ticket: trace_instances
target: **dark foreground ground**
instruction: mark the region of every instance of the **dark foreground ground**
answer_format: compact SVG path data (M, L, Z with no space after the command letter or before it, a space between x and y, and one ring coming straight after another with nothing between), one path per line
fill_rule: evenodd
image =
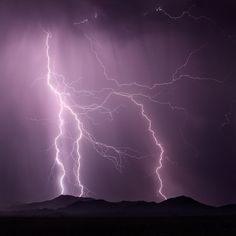
M236 236L236 216L219 216L201 217L193 216L195 217L184 216L182 217L171 217L125 218L79 218L57 217L31 218L16 217L14 218L0 218L0 235L77 235L146 235L159 235L163 236L172 235L195 235L199 236L206 235L221 235L223 236L232 235Z
M231 236L236 236L236 204L217 207L206 205L188 197L184 196L169 199L159 203L139 201L133 202L121 201L123 202L108 202L103 200L88 198L80 198L72 196L62 195L53 199L42 202L38 202L12 205L1 209L0 214L0 236L11 235L57 235L78 235L82 236L91 235L95 236L100 235L104 236L109 235L126 235L133 236L143 235L147 236L151 235L164 236L189 236L194 235L199 236L212 235Z

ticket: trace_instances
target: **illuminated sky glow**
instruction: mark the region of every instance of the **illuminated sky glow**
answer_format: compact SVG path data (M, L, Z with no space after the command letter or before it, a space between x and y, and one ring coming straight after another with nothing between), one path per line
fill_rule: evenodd
M130 0L125 3L113 0L87 1L43 1L39 3L25 0L19 4L14 0L1 2L0 72L1 78L1 141L0 186L5 189L0 197L0 201L34 201L47 199L63 194L106 199L111 201L132 200L160 201L167 198L179 195L186 195L203 202L217 205L235 202L236 194L232 188L235 184L235 151L234 144L235 124L234 120L235 102L235 45L234 14L235 4L228 1L223 5L216 3L210 5L202 1L191 2L185 1L177 5L170 1L136 1Z

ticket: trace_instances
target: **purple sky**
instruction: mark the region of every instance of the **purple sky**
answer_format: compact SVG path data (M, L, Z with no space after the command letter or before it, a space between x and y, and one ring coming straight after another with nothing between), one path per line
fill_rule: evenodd
M108 90L91 97L80 91L92 91L110 88L117 92L141 94L134 98L145 107L145 112L152 121L152 128L164 149L163 167L159 172L163 182L163 192L168 198L180 195L186 195L208 204L218 205L236 202L235 118L235 89L236 33L234 28L236 4L231 1L219 4L208 1L180 1L177 5L170 1L123 1L114 0L88 1L48 1L6 0L0 2L0 118L1 122L0 143L0 202L14 202L39 201L57 196L60 192L58 184L59 168L54 162L55 154L54 139L58 133L58 102L47 85L46 31L51 33L50 44L50 53L53 70L63 76L72 89L64 89L61 76L57 85L59 90L70 93L67 103L78 106L74 108L86 129L99 141L117 147L129 147L136 151L135 157L126 157L119 159L120 169L110 160L100 156L86 139L80 141L81 165L81 181L86 188L87 196L113 201L126 200L163 200L158 193L160 185L155 172L160 155L160 149L154 143L146 121L141 115L140 109L129 100L120 96L111 96L104 106L113 114L98 110L85 115L79 106L84 107L100 103L107 96ZM73 171L75 154L70 155L73 147L72 139L77 135L76 124L65 111L64 135L59 142L61 153L60 157L66 168L66 177L64 181L67 194L79 195L79 191ZM106 76L115 79L120 83L136 83L146 85L146 89L135 85L118 88L110 81L106 81ZM162 84L149 89L154 84Z

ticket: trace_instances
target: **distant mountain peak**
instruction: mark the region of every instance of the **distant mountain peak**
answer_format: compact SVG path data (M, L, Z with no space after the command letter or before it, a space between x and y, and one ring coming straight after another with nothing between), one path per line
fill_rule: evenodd
M197 201L190 197L189 197L182 195L177 197L171 198L170 198L160 203L163 206L167 206L174 207L172 206L185 207L206 207L211 208L212 206L207 205Z
M180 202L185 203L197 203L195 202L199 203L199 202L190 197L189 197L183 195L175 197L171 198L169 198L166 200L162 202L175 202L182 203Z

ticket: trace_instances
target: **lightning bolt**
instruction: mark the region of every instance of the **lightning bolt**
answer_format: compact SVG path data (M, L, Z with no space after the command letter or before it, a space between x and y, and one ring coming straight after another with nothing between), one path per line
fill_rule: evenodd
M170 109L184 112L187 117L187 112L185 108L171 104L170 102L161 102L153 96L149 95L154 89L173 85L181 80L185 80L187 79L195 81L208 81L213 82L218 84L222 84L224 82L215 78L207 77L195 76L187 74L182 74L180 73L189 63L193 56L201 51L205 47L209 44L205 43L194 49L190 51L183 63L174 71L170 80L171 81L160 83L156 83L151 86L134 82L130 83L120 83L117 79L109 77L106 67L99 55L95 47L95 44L92 38L86 34L85 37L88 41L90 45L90 49L92 54L93 54L101 68L104 77L107 81L112 83L112 86L103 89L99 92L110 89L114 95L124 97L128 99L136 106L140 108L140 112L142 116L146 121L148 125L148 130L156 147L160 150L160 154L158 158L158 164L156 168L156 172L159 183L158 193L163 199L167 199L166 195L163 192L163 181L161 177L160 172L163 167L164 153L164 146L160 143L156 133L152 127L152 121L148 115L145 111L144 104L137 101L136 97L137 98L141 97L160 105L167 105ZM128 87L133 91L142 89L142 92L132 93L128 93L124 92ZM173 20L181 19L186 13L185 12L182 14ZM196 152L195 147L191 144L188 145ZM206 19L203 17L195 18L195 20ZM171 16L165 12L168 17ZM183 136L184 141L186 142L186 140ZM108 99L110 95L106 98Z
M60 188L60 194L66 194L66 188L64 183L64 179L66 175L66 171L63 162L60 157L62 152L59 142L63 135L63 128L65 121L63 115L66 110L73 119L77 125L78 136L74 143L73 148L70 155L73 156L74 145L76 146L77 166L76 176L80 189L80 196L84 196L86 187L81 183L80 171L81 161L81 156L79 148L81 139L83 138L88 141L99 155L111 161L119 172L121 171L122 165L122 159L128 157L137 159L146 157L144 156L140 156L134 149L127 147L116 147L100 142L85 128L80 119L78 114L75 110L75 108L80 108L80 113L87 116L91 112L97 111L109 115L112 119L112 114L117 108L111 110L105 107L105 105L112 96L119 96L127 99L137 107L138 107L142 116L147 123L148 130L155 144L161 151L156 172L160 185L158 192L162 198L166 199L166 196L162 193L163 183L159 171L162 167L162 164L164 149L158 140L156 134L152 128L152 121L145 112L144 105L136 100L135 97L145 97L150 99L152 98L140 93L132 94L119 91L111 87L107 87L99 91L78 91L71 85L74 83L67 84L64 77L53 71L50 53L50 41L52 37L51 33L46 33L46 37L45 44L47 60L47 85L52 93L56 98L59 106L58 121L58 126L59 132L54 141L55 151L56 149L55 161L60 171L58 181ZM66 89L71 91L74 93L83 93L89 96L96 97L106 90L106 94L100 103L92 104L88 106L81 106L77 104L70 104L67 100L68 93ZM92 52L103 69L106 79L115 82L117 88L121 88L124 86L130 86L130 84L121 85L117 80L109 78L106 72L106 69L95 50L94 51L91 45ZM59 88L61 80L64 87L62 92ZM87 35L86 37L91 44L93 43ZM140 86L137 83L136 86Z
M63 135L63 127L64 123L63 114L65 110L69 112L69 113L77 124L78 134L77 140L75 141L76 145L76 149L78 161L77 176L79 177L77 178L80 189L80 195L81 197L84 193L84 187L81 183L80 178L80 160L81 156L79 150L79 143L82 137L82 132L81 123L78 116L68 104L66 103L64 94L61 92L59 90L54 84L53 80L57 80L57 78L56 74L52 71L51 67L50 46L49 42L52 37L51 33L47 33L46 36L45 46L46 50L47 64L47 84L51 91L56 97L59 105L58 122L59 132L54 141L54 143L56 151L55 161L59 168L61 172L61 174L58 181L59 183L60 189L60 193L63 194L65 193L64 179L66 174L65 169L63 163L60 159L60 152L59 141L60 139Z
M134 98L137 97L143 97L152 101L153 102L158 102L158 101L147 95L143 93L127 93L120 91L119 92L115 89L122 89L122 88L127 87L138 87L143 89L147 89L149 90L155 87L155 85L151 87L146 85L135 83L137 82L131 83L127 83L123 84L119 83L119 81L114 78L109 77L107 72L106 67L103 62L100 58L94 46L94 42L93 42L92 38L87 35L84 36L88 39L88 40L90 44L90 49L91 51L94 55L103 72L104 78L108 81L109 81L113 82L116 88L110 88L112 92L110 92L114 95L124 97L131 101L134 105L140 108L141 115L146 121L148 125L148 130L156 146L160 151L160 155L158 159L158 165L155 172L156 172L158 180L160 184L160 186L158 190L159 195L164 199L168 199L162 191L163 189L163 182L161 176L159 172L163 166L162 161L163 163L164 153L164 148L158 140L157 136L155 132L152 127L152 122L151 120L146 113L144 108L144 104L139 102ZM169 106L174 109L174 108L169 102L168 104Z
M189 63L193 56L201 51L208 44L205 43L199 47L191 50L182 64L174 71L170 80L162 83L156 83L152 85L141 84L136 82L126 83L121 83L115 78L111 78L104 63L100 57L95 45L94 39L87 34L83 35L88 42L88 44L91 52L100 67L107 85L99 90L87 90L77 89L74 85L78 81L67 82L63 75L60 75L53 70L51 59L50 42L52 38L52 34L47 32L46 37L45 44L47 60L47 84L50 90L57 100L59 108L58 117L58 134L54 140L54 144L56 152L55 161L60 171L58 182L61 194L66 194L66 187L64 181L67 174L61 157L62 153L62 149L60 142L64 135L63 130L65 119L63 115L66 111L71 117L76 124L78 134L76 140L73 140L73 147L71 151L70 156L74 158L74 150L76 154L75 160L77 168L74 171L80 190L79 196L86 196L85 190L90 191L82 184L80 175L81 163L81 158L80 147L82 139L90 143L93 149L102 157L112 162L115 168L120 172L122 171L122 159L129 158L139 159L147 157L141 155L135 150L129 147L116 147L112 145L101 142L91 133L88 130L84 124L82 117L85 117L95 125L96 123L91 116L92 112L97 112L101 114L106 115L112 120L113 114L119 110L122 105L111 109L106 106L111 97L115 96L120 97L125 99L138 108L139 113L147 125L147 129L152 139L155 146L160 152L157 158L158 163L154 170L159 184L157 195L164 199L168 199L163 192L163 188L164 184L160 172L163 167L163 162L165 158L165 152L164 147L161 143L156 131L153 128L152 121L145 108L144 103L140 101L140 98L156 104L167 106L173 111L179 111L183 112L187 115L186 109L175 105L168 101L164 102L157 99L156 89L160 89L166 86L172 86L181 80L211 81L220 84L224 82L214 78L195 76L187 74L181 74L181 72ZM177 16L173 16L159 6L155 11L163 14L171 20L179 20L186 16L190 17L194 20L205 20L216 25L212 19L205 16L195 16L190 13L192 7ZM73 100L74 94L94 98L97 102L87 105L78 104L77 100ZM85 19L82 21L73 24L78 25L87 23L89 19Z

